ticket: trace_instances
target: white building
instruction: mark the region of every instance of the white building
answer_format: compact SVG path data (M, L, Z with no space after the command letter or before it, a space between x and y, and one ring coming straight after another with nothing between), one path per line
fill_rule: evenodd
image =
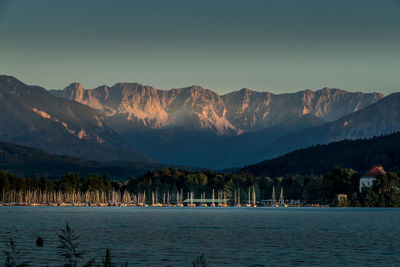
M363 187L371 187L379 174L384 174L386 173L383 168L382 166L374 166L372 169L367 172L364 176L360 178L359 187L359 191L361 192Z

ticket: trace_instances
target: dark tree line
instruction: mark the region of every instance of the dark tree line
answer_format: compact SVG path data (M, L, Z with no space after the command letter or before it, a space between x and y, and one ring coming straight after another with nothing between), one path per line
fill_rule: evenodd
M123 182L115 181L106 176L92 175L84 177L77 173L68 173L55 181L48 181L42 178L24 178L5 172L0 172L0 197L2 202L9 191L14 193L30 191L42 193L56 192L56 198L60 193L83 196L91 193L88 199L92 200L95 191L98 201L107 201L117 194L120 202L127 194L130 201L133 196L147 195L146 202L151 203L151 195L157 194L157 199L160 203L166 195L173 196L177 194L183 194L182 199L186 199L189 193L193 193L195 198L200 198L201 194L206 198L212 198L212 192L221 192L225 198L232 200L240 194L241 202L246 201L249 197L250 190L255 192L257 202L271 199L273 190L278 194L282 187L284 191L284 200L302 200L308 203L331 204L336 204L337 194L344 194L348 196L346 203L340 203L340 205L362 206L400 206L399 197L400 179L397 173L380 174L372 188L366 188L359 194L359 181L362 175L351 169L336 167L324 175L288 175L274 178L257 176L242 172L229 174L210 171L203 171L193 172L185 170L177 170L169 168L149 172L138 178L130 178Z
M375 165L383 165L387 170L394 171L400 171L399 163L400 161L400 132L369 139L345 140L324 145L318 145L294 151L282 156L245 167L241 171L246 171L258 176L281 176L292 173L306 175L312 174L321 175L328 172L337 165L346 168L351 168L360 172L365 172Z

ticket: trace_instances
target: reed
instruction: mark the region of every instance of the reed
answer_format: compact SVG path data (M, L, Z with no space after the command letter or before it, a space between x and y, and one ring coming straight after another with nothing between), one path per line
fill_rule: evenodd
M201 255L197 257L195 261L192 262L192 266L195 267L205 267L207 266L207 262L205 257L203 252Z
M83 252L78 250L79 242L78 244L78 239L79 237L75 234L73 229L67 224L66 225L65 229L61 229L61 233L58 235L60 243L61 244L57 247L59 250L59 254L63 260L63 261L67 262L63 265L66 267L76 267L79 261L79 259L82 259Z
M83 259L84 251L79 250L79 243L78 241L79 237L71 227L67 223L65 228L61 229L58 235L59 241L59 246L57 246L58 254L63 267L69 267L114 267L118 266L125 267L129 266L128 262L123 262L118 265L113 262L114 257L111 252L111 248L106 248L105 255L103 256L100 264L96 263L96 258L93 258L86 262L82 263ZM5 256L4 263L4 267L21 267L30 266L31 264L27 262L19 263L20 259L22 256L21 251L17 249L15 242L11 237L7 243L8 250L3 251ZM208 264L203 253L192 262L191 266L198 267L206 267ZM49 262L47 266L51 265Z
M7 248L9 249L2 252L5 254L5 259L4 266L7 267L21 267L28 266L28 262L18 263L22 255L21 254L20 250L17 249L15 241L14 241L11 237L7 243Z

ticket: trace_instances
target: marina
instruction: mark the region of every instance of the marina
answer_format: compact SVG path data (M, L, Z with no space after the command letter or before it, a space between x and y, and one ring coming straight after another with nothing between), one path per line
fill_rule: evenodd
M243 201L240 197L240 190L235 191L234 199L229 199L222 190L218 190L216 195L212 189L211 198L207 198L206 192L200 192L200 198L195 198L195 192L187 192L185 199L182 190L171 193L169 191L161 194L156 191L151 191L151 199L145 196L150 194L145 191L136 194L125 191L121 194L120 192L114 191L110 193L100 192L73 192L69 193L61 192L45 192L37 190L33 191L28 190L24 191L11 191L7 192L3 191L2 198L0 202L0 206L72 206L81 207L85 206L104 207L110 207L114 206L123 207L185 207L276 207L303 207L308 205L304 201L298 200L285 200L283 194L283 187L281 190L279 201L275 200L275 187L273 191L272 199L266 200L257 200L256 193L253 187L249 187L247 195L248 199Z

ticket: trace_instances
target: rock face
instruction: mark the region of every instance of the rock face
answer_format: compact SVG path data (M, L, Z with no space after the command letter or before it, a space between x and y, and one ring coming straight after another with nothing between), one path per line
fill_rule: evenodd
M126 160L147 161L147 158L131 149L118 133L105 124L103 115L86 105L54 96L44 89L37 86L29 86L10 76L0 75L0 140L38 148L54 154L76 156L88 159L107 160ZM71 90L77 99L82 99L83 87L82 90Z
M373 93L348 92L338 89L325 88L315 91L308 90L287 94L275 94L268 92L260 92L244 89L221 95L198 86L167 90L161 90L135 83L118 83L111 87L101 86L94 89L85 89L79 83L74 83L63 90L53 90L52 94L87 105L98 111L104 116L105 122L118 132L132 147L145 154L162 162L214 168L227 168L256 162L256 160L265 159L269 154L263 150L280 138L312 127L316 127L333 121L362 109L383 98L383 94Z
M377 93L352 93L337 89L324 88L315 92L307 90L291 94L274 94L267 92L258 92L244 89L226 94L221 96L210 90L197 86L178 89L160 90L134 83L118 83L111 87L103 86L93 89L84 89L79 83L74 83L60 91L52 90L53 94L85 104L101 112L107 117L115 117L122 123L126 121L134 125L150 129L161 129L182 126L189 129L200 130L209 130L219 135L237 135L247 132L253 132L284 123L294 117L300 117L311 114L325 121L332 121L363 108L381 99L384 95Z
M210 90L195 86L179 89L173 89L168 91L158 90L148 86L144 86L136 83L118 83L111 87L103 86L93 89L84 90L82 86L77 83L73 83L62 91L51 91L56 95L85 104L102 112L107 117L118 117L138 126L154 129L171 127L183 125L195 129L208 129L216 132L222 135L227 134L236 133L237 129L225 117L226 110L222 99L218 95Z
M212 168L227 168L241 166L284 154L299 148L346 139L363 138L400 131L400 94L393 94L383 98L383 94L375 93L365 94L360 92L352 93L337 89L324 88L316 91L307 90L289 94L275 94L244 89L221 95L198 86L167 90L161 90L135 83L118 83L111 87L101 86L94 89L85 89L80 83L74 83L62 90L54 90L50 92L38 86L29 86L10 76L2 75L0 79L0 140L33 147L58 155L68 155L97 160L116 160L147 161L150 157L164 163Z
M300 117L311 114L325 121L332 121L363 108L375 102L384 96L378 93L364 94L359 92L353 93L337 89L324 88L316 91L307 90L289 94L281 94L277 95L267 92L257 92L245 89L227 94L222 97L227 108L227 118L236 126L247 131L255 131L273 126L289 120L294 117Z

